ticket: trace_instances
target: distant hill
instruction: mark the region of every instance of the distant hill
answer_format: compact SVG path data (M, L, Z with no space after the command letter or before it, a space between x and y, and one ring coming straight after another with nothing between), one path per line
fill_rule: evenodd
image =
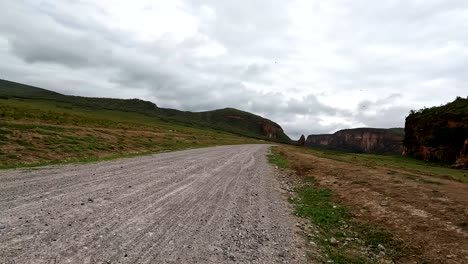
M404 136L404 132L403 128L380 129L376 128L357 128L355 129L349 129L341 130L333 134L309 135L305 142L305 146L314 147L323 147L336 150L359 153L386 154L401 154L402 144Z
M442 106L422 109L418 111L412 111L406 119L405 126L404 152L409 155L426 160L447 162L448 163L455 163L459 166L464 167L468 167L468 98L463 98L459 97L454 101Z
M99 110L115 110L129 112L133 112L150 116L156 117L169 122L175 122L193 127L205 127L228 132L243 136L285 143L291 143L290 139L279 125L272 121L256 115L236 109L230 108L201 112L196 112L182 111L174 109L160 108L154 103L137 99L125 99L97 98L65 95L51 91L45 89L0 79L0 98L6 99L11 98L16 98L52 101L70 104L70 105Z

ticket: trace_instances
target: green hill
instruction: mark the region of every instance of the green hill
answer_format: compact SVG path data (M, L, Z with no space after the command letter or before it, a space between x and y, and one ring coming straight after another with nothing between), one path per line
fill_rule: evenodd
M135 99L118 99L69 96L39 88L3 80L0 80L0 168L43 165L45 164L106 159L139 154L219 145L261 143L265 141L290 142L289 138L284 133L280 126L273 122L253 114L230 108L195 113L157 107L154 103Z
M38 100L69 104L71 106L86 108L96 110L113 110L138 113L152 117L156 117L167 122L173 122L194 127L215 129L253 138L285 143L292 142L279 125L272 121L250 113L231 108L202 112L191 112L157 107L154 103L137 99L124 99L98 98L74 96L70 96L31 86L4 80L0 80L0 98L9 99L15 98L20 99Z

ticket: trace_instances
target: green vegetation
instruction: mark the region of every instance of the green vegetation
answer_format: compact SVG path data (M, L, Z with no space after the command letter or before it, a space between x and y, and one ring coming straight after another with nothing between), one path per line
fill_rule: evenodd
M95 113L101 114L114 115L111 121L120 122L119 118L128 121L128 117L137 115L140 120L152 121L156 119L162 122L200 129L213 129L253 138L288 143L292 142L284 133L279 125L269 120L253 114L235 109L229 108L203 112L191 112L160 108L153 103L136 99L126 99L94 98L64 95L43 89L4 80L0 80L0 98L18 101L22 100L28 103L35 102L42 103L45 108L39 113L28 113L33 116L24 116L24 113L17 113L17 109L9 109L5 107L0 110L0 118L8 116L15 119L22 118L32 118L44 120L67 124L74 122L80 124L84 122L108 126L119 126L114 123L105 124L108 120L96 119ZM90 120L78 120L69 116L77 112L88 114L82 118ZM58 113L51 115L47 111L52 106L62 110ZM273 137L269 138L266 130L273 131Z
M270 163L274 164L280 168L288 168L288 163L286 159L278 152L278 148L276 147L272 147L270 150L270 152L267 157Z
M65 95L39 88L3 80L0 80L0 168L6 168L68 162L101 160L112 157L119 157L164 151L229 144L262 143L258 140L271 140L289 143L290 139L285 135L280 126L271 121L249 113L229 108L197 113L161 108L150 102L134 99L91 98Z
M294 206L296 215L310 220L314 225L318 226L320 231L316 238L324 252L335 263L376 263L376 259L381 249L385 249L385 255L394 261L401 256L404 249L395 241L390 233L373 226L353 221L347 207L336 202L331 191L317 185L314 180L309 178L304 184L296 189L296 197L289 199ZM365 248L366 252L362 252L362 248Z
M445 105L428 108L424 108L417 111L412 110L409 117L412 118L433 119L434 116L445 115L457 115L461 114L466 115L468 112L468 98L457 97L455 101Z
M299 216L311 219L313 223L327 229L339 226L343 221L343 220L348 218L348 211L344 206L336 205L332 202L332 194L330 190L326 189L314 189L307 185L305 185L295 189L300 199L292 200L295 204L296 212Z
M230 133L209 128L199 128L186 126L176 122L170 122L154 117L139 113L102 109L94 109L84 108L61 102L43 100L10 98L11 99L0 99L0 168L9 168L27 166L36 166L68 162L89 161L166 151L228 144L261 143L258 140L239 136Z
M0 98L8 99L15 98L26 99L43 100L64 103L82 108L115 110L129 112L133 112L143 114L153 114L158 109L156 105L150 102L137 99L123 99L101 98L95 98L75 96L68 96L64 95L44 89L22 84L4 80L0 80ZM66 106L63 108L67 108L70 106Z
M68 158L64 160L47 160L39 161L28 163L14 163L6 165L0 165L0 169L24 168L32 168L44 166L63 164L70 163L90 163L118 159L135 157L155 153L150 151L148 152L144 152L124 154L118 154L99 157L101 156L80 157L76 157ZM17 159L20 157L16 157Z
M422 161L408 156L396 155L382 155L360 154L350 153L314 148L307 148L302 150L313 154L319 157L331 159L344 162L361 164L369 167L384 166L393 169L403 169L426 175L456 180L462 182L468 182L468 172L465 170L454 169L444 165L435 163Z

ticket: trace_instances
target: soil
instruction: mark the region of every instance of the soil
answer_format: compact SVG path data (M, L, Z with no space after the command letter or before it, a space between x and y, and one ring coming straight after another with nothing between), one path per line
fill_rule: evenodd
M408 172L403 168L397 171L382 167L376 167L372 168L357 164L347 163L292 151L282 151L292 162L291 166L305 176L313 176L321 185L331 189L337 196L339 200L349 206L356 220L361 222L375 224L393 233L396 238L409 247L407 249L410 254L401 259L401 263L468 263L468 184L460 182L421 175L414 172Z
M30 170L5 170L0 172L0 263L233 263L301 263L306 260L294 228L295 224L288 204L282 197L275 171L267 162L265 155L268 145L242 145L217 147L175 152L89 164L59 166Z

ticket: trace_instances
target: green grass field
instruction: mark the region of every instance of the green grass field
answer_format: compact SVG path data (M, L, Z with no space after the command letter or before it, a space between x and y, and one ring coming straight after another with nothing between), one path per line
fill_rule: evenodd
M57 102L44 100L16 99L0 99L0 168L6 168L52 164L65 162L90 161L172 150L177 150L218 145L252 143L260 143L260 141L209 128L197 128L139 113L101 109L91 109L87 107L81 107L62 102Z

